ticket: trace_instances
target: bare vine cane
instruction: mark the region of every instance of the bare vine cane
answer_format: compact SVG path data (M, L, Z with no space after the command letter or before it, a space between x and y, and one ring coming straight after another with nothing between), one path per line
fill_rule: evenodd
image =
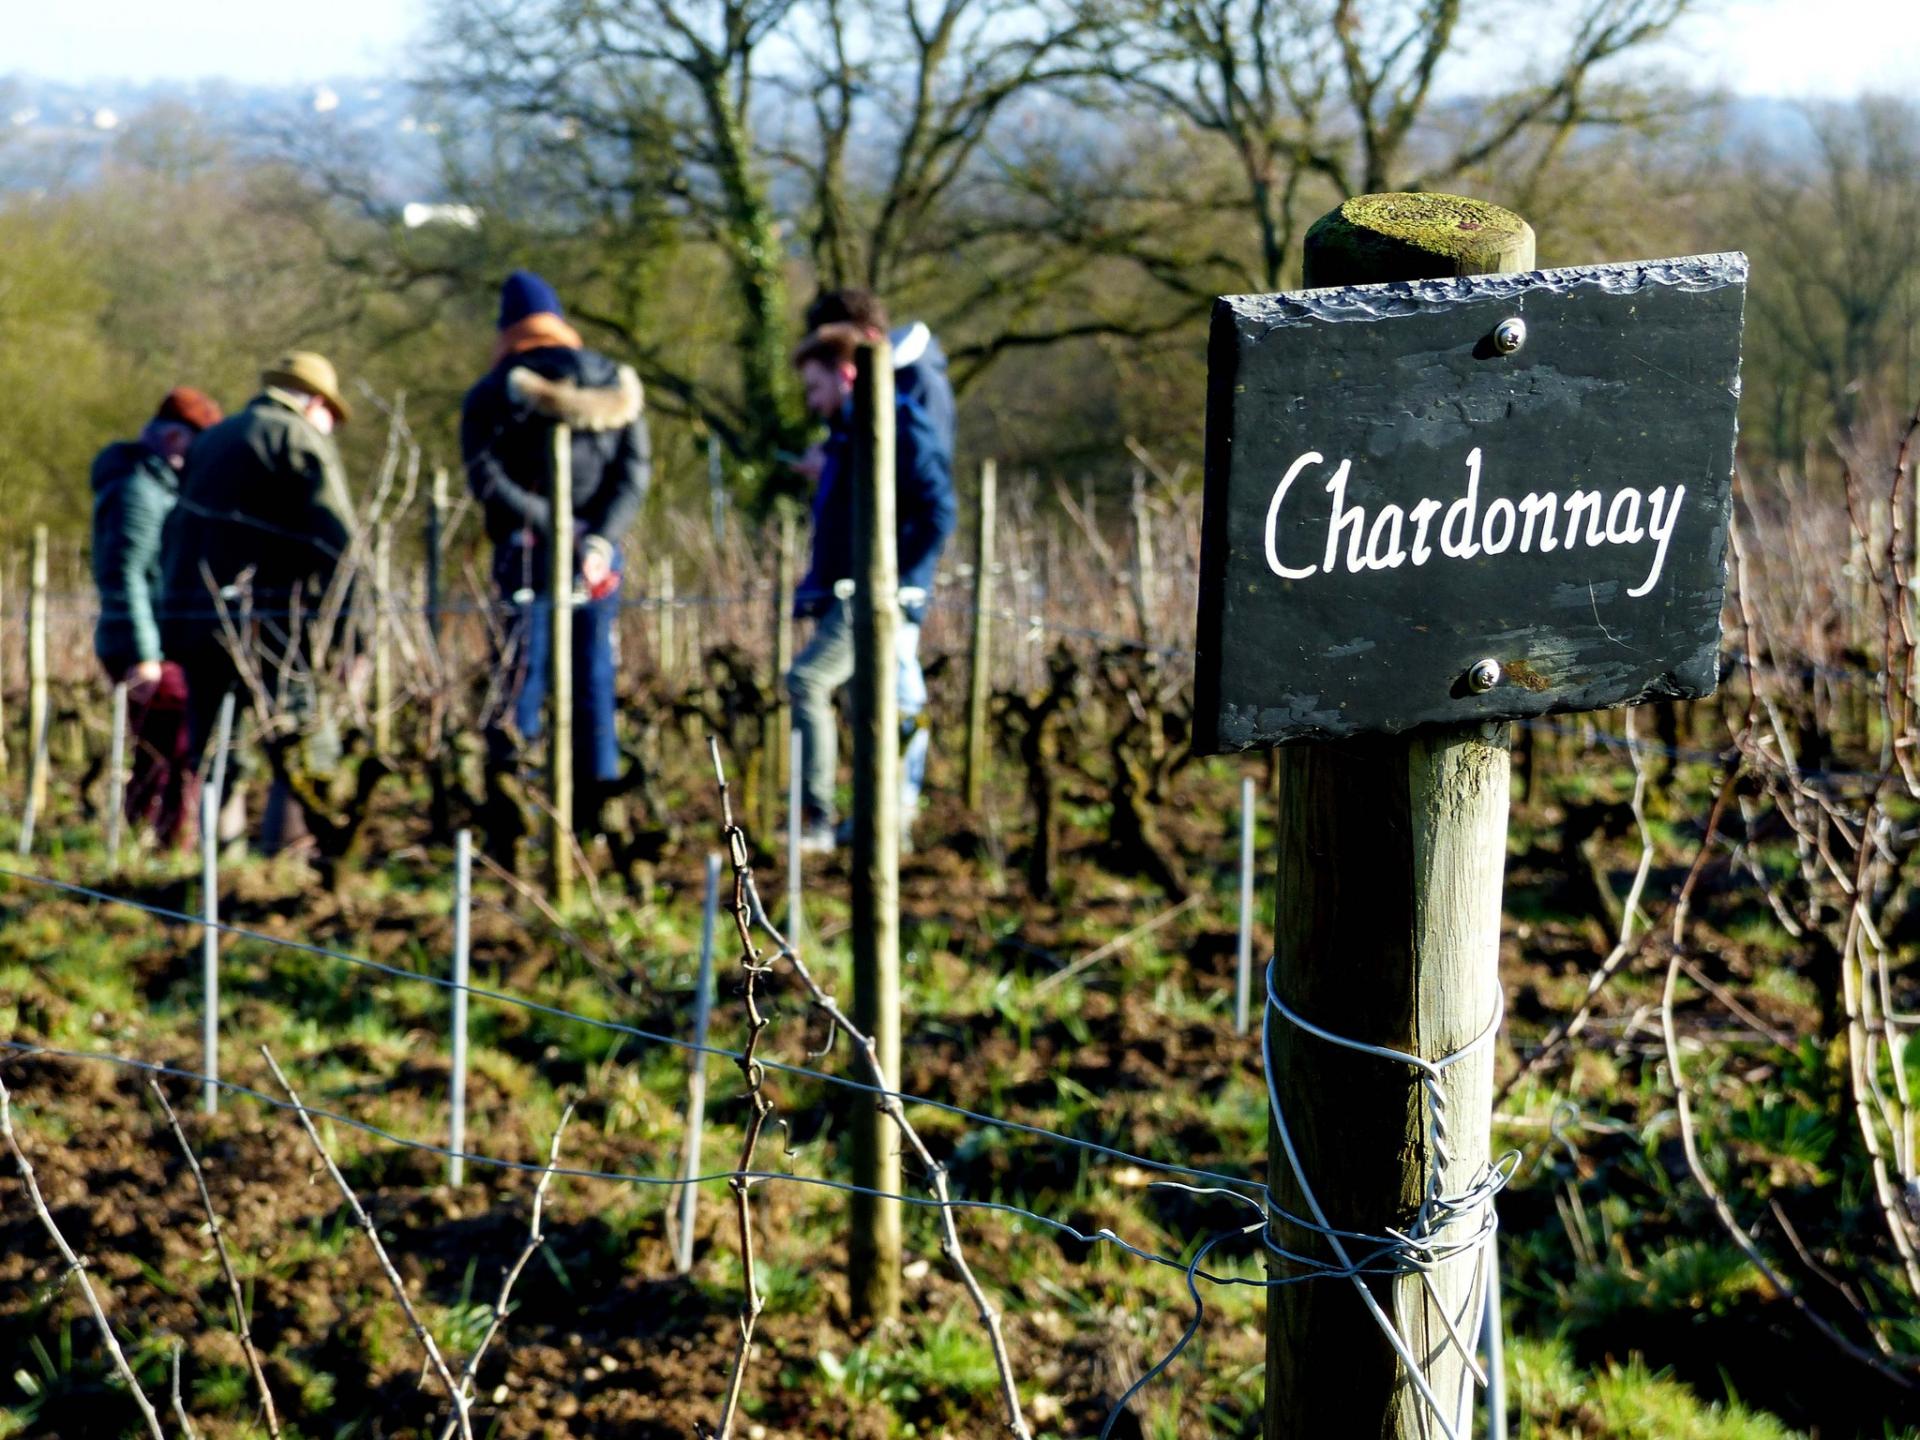
M432 1334L422 1320L371 1219L313 1125L309 1110L296 1094L268 1047L262 1045L259 1050L280 1088L284 1091L304 1130L360 1228L364 1233L405 1315L425 1351L428 1364L440 1380L454 1406L462 1440L472 1440L470 1409L464 1392L456 1382Z
M149 1078L149 1087L159 1103L194 1179L229 1292L236 1332L261 1399L264 1423L272 1440L279 1440L281 1433L275 1405L251 1331L243 1293L226 1244L223 1226L213 1205L202 1168L177 1116L156 1079Z
M185 1408L180 1389L180 1362L182 1343L176 1339L171 1354L171 1405L186 1440L198 1440L198 1434Z
M544 1243L546 1238L542 1225L546 1192L558 1168L562 1139L576 1107L569 1101L551 1138L547 1164L541 1173L533 1194L527 1240L511 1267L504 1274L500 1290L492 1305L487 1328L464 1365L460 1378L461 1404L441 1432L441 1440L451 1440L471 1400L472 1390L482 1359L505 1322L512 1290L526 1266Z
M165 1440L160 1419L134 1375L108 1319L103 1302L87 1274L85 1260L74 1251L58 1227L42 1195L34 1169L18 1139L12 1123L10 1093L4 1082L0 1082L0 1134L11 1152L35 1214L67 1266L62 1283L68 1275L77 1279L115 1369L138 1407L154 1440Z
M1617 942L1593 974L1575 1012L1556 1024L1504 1083L1497 1085L1492 1102L1496 1111L1518 1086L1536 1074L1565 1044L1578 1036L1588 1023L1601 992L1628 962L1635 958L1655 928L1649 921L1636 938L1636 921L1644 917L1640 904L1655 856L1654 842L1644 804L1650 778L1642 747L1635 742L1635 709L1629 708L1623 712L1624 740L1636 776L1630 807L1641 842L1641 852L1621 917Z
M1786 729L1770 696L1760 692L1757 681L1764 629L1754 602L1747 542L1738 523L1730 527L1729 540L1735 583L1732 593L1740 615L1750 677L1744 715L1736 722L1734 740L1743 762L1728 778L1708 822L1707 836L1672 910L1669 960L1659 1010L1661 1032L1686 1164L1691 1175L1724 1232L1752 1266L1817 1331L1844 1354L1905 1388L1914 1386L1911 1357L1892 1354L1869 1313L1856 1307L1856 1312L1879 1352L1858 1345L1812 1305L1800 1288L1774 1266L1729 1203L1700 1157L1690 1087L1674 1014L1679 981L1690 958L1686 941L1692 896L1727 796L1743 773L1754 771L1770 778L1775 767L1787 772L1786 801L1804 800L1813 793L1801 780ZM1792 803L1781 803L1780 814L1808 848L1808 823L1796 814ZM1757 737L1763 708L1780 749L1779 757L1769 757ZM1868 854L1864 827L1856 842L1863 865ZM1843 884L1854 886L1857 893L1854 877L1841 876ZM1850 905L1849 929L1859 913Z
M718 1440L732 1440L755 1330L764 1305L755 1274L751 1200L755 1156L773 1107L764 1092L765 1072L757 1053L761 1037L769 1023L758 1006L758 981L772 972L752 938L747 841L743 830L734 822L730 795L716 740L709 743L719 789L723 834L734 875L733 895L729 905L740 944L743 1002L747 1017L747 1035L737 1062L745 1084L749 1111L738 1165L728 1184L733 1194L743 1274L744 1295L738 1322L739 1334L717 1430L699 1424L698 1434Z
M991 1344L1006 1414L1004 1430L1017 1440L1032 1440L1032 1433L1025 1421L1001 1319L967 1261L958 1232L946 1166L935 1159L906 1116L900 1096L881 1066L873 1038L862 1033L815 977L797 949L770 920L757 892L744 830L733 820L726 776L717 740L708 740L719 788L725 839L734 870L734 916L742 937L743 953L753 967L749 980L770 970L752 940L750 926L757 924L775 946L775 960L785 960L807 993L810 1004L828 1020L832 1032L842 1033L865 1062L871 1082L881 1094L880 1111L896 1127L903 1143L920 1162L941 1217L941 1249L966 1290Z

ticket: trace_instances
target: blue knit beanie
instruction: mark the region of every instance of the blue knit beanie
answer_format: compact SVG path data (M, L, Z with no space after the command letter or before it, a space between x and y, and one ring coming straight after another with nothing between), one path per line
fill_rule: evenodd
M504 330L533 314L551 314L557 317L565 316L557 293L549 283L533 272L517 269L508 276L501 289L497 328Z

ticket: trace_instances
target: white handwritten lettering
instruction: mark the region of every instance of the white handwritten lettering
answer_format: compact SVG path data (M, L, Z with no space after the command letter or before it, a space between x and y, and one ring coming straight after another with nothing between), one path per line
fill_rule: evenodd
M1304 523L1326 525L1320 565L1289 565L1280 557L1282 511L1296 483L1312 469L1329 463L1320 451L1306 451L1293 461L1276 487L1267 507L1264 542L1266 563L1276 576L1295 581L1343 571L1349 574L1424 566L1435 556L1434 529L1438 518L1437 550L1444 558L1465 560L1509 554L1547 554L1560 550L1653 544L1653 554L1644 581L1626 593L1635 599L1650 594L1663 572L1686 493L1685 485L1661 486L1644 493L1632 485L1610 492L1595 488L1530 491L1515 498L1497 494L1483 503L1480 492L1485 456L1478 446L1465 456L1466 486L1451 502L1426 495L1409 505L1394 503L1373 508L1350 499L1356 478L1354 460L1342 457L1323 484L1331 503L1321 517Z
M1481 451L1477 446L1467 456L1468 482L1466 493L1449 507L1441 533L1441 550L1449 558L1472 558L1480 552L1480 547L1473 539L1481 464ZM1461 523L1461 539L1454 540L1456 520Z
M1277 555L1276 530L1281 507L1289 489L1302 470L1309 466L1322 463L1324 458L1320 453L1310 451L1300 456L1289 469L1274 494L1267 513L1265 531L1265 546L1268 563L1274 573L1285 579L1305 579L1317 573L1315 567L1298 568L1285 565Z
M1685 485L1676 485L1673 490L1670 504L1662 518L1661 502L1665 497L1665 487L1656 487L1649 495L1650 518L1648 524L1648 534L1656 543L1655 557L1647 578L1640 586L1628 592L1629 596L1637 598L1650 592L1657 581L1664 564L1668 547L1686 489Z
M1326 490L1332 497L1332 507L1328 530L1328 537L1322 569L1331 575L1337 567L1339 539L1342 529L1351 526L1351 534L1348 545L1346 568L1351 573L1364 568L1360 551L1366 512L1362 506L1347 511L1344 507L1346 482L1351 472L1351 460L1343 460L1333 476L1327 483Z

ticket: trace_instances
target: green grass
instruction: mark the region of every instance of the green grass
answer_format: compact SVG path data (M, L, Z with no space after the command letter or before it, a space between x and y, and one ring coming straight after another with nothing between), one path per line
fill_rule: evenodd
M1638 1357L1622 1365L1610 1364L1597 1371L1583 1371L1574 1364L1564 1341L1514 1338L1507 1349L1509 1384L1519 1414L1513 1440L1797 1440L1798 1433L1734 1401L1710 1402L1663 1372L1651 1371Z

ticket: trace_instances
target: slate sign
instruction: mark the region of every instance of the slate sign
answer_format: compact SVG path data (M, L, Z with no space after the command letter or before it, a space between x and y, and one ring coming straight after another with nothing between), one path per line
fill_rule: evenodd
M1516 718L1710 694L1716 684L1747 259L1724 254L1525 273L1222 298L1212 314L1196 692L1196 745L1204 754L1300 739L1402 732L1428 723Z

